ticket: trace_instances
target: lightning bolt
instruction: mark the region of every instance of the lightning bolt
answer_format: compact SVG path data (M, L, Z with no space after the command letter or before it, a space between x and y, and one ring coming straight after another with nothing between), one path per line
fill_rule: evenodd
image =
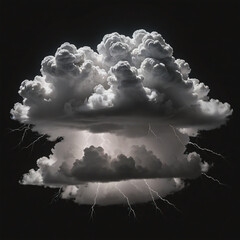
M149 122L148 127L149 125L147 136L150 132L156 139L161 141L162 140L158 137L160 136L156 136L158 135L152 130L151 125Z
M157 136L153 130L152 131L151 124L149 122L148 126L149 126L148 130L148 134L151 133L156 137L157 137Z
M220 157L224 159L225 159L223 155L220 154L215 152L212 150L207 148L203 148L201 147L197 144L192 142L188 142L188 144L192 145L199 149L200 150L208 152ZM172 125L168 125L173 129L173 131L176 137L183 146L185 147L185 146L178 135L175 129Z
M25 129L24 130L24 131L22 135L22 137L20 141L17 146L19 146L23 141L27 131L28 130L30 129L29 125L21 130Z
M182 213L174 204L168 201L168 200L161 197L158 192L151 188L151 186L145 181L147 180L144 180L151 192L155 193L158 197L160 199L166 203L174 208L176 209L174 210L176 210L181 213Z
M111 144L111 141L106 137L104 133L100 134L101 141L102 140L100 145L103 145L104 143Z
M51 205L54 201L55 202L59 199L61 195L62 187L60 188L59 189L54 195L52 200L51 201Z
M132 212L133 215L135 219L136 217L136 216L135 212L131 206L131 205L128 198L121 190L117 185L117 183L114 184L115 187L126 200L129 208L129 217Z
M196 143L191 142L187 143L190 144L203 151L209 152L224 159L224 156L220 154L215 152L212 150L207 148L203 148L196 144Z
M94 209L96 205L97 201L97 199L99 191L100 183L98 183L97 186L96 193L94 198L94 202L92 206L91 207L91 213L90 218L93 219Z
M224 186L225 187L230 187L226 184L222 183L217 179L213 178L213 177L206 174L207 173L202 173L202 175L203 175L209 179L210 179L215 182L219 184L220 185Z
M42 135L35 140L31 143L25 147L23 148L25 149L30 148L28 147L32 146L43 137L47 135L45 134L43 135Z
M29 125L26 126L24 125L20 126L19 128L13 129L10 128L10 132L21 131L26 128L28 127L29 129Z
M180 143L185 147L185 145L180 138L177 133L175 129L172 125L169 125L172 129L174 133L174 134Z
M148 188L152 201L156 209L156 210L160 211L162 215L164 215L162 211L157 205L153 196L152 192L154 192L153 188L152 190L151 188L147 182L145 178L144 181L146 185Z

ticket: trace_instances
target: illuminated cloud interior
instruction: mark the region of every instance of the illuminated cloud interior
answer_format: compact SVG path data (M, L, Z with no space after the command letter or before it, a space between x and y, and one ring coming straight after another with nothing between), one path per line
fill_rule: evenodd
M26 184L62 188L62 198L71 199L80 204L92 204L99 184L97 203L101 205L125 203L126 199L120 194L118 188L128 196L130 203L145 202L152 200L149 190L144 179L147 179L149 185L162 196L178 191L184 187L184 179L195 179L208 170L210 166L196 152L186 153L186 145L190 142L189 138L197 135L200 130L210 130L225 124L232 111L228 103L223 103L208 96L210 89L197 79L188 77L191 70L188 63L183 60L173 58L173 48L166 43L162 36L156 32L149 33L144 30L138 30L133 33L132 38L118 33L106 34L97 48L97 53L87 46L77 49L73 44L64 43L57 50L54 56L48 56L43 59L41 66L41 76L37 76L32 80L24 80L20 86L19 93L23 99L22 103L16 103L11 111L12 118L24 124L30 124L35 127L31 130L47 135L50 141L63 136L63 140L55 145L50 156L45 156L37 160L37 169L32 169L24 175L21 183ZM155 200L159 197L154 195Z

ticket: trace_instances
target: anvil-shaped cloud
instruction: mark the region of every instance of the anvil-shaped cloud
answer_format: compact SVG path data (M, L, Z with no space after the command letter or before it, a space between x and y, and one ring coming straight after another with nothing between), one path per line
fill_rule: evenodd
M184 153L189 140L189 136L194 136L201 130L213 129L224 124L232 112L230 105L208 97L209 87L194 78L189 78L190 68L186 61L173 58L173 50L157 32L148 33L144 30L138 30L133 33L132 38L115 33L105 35L96 52L89 47L82 47L78 49L70 43L64 43L57 50L54 56L46 56L42 62L41 76L37 76L32 80L24 80L20 87L19 93L23 98L23 103L16 103L11 112L13 118L25 124L32 124L35 130L42 134L47 134L50 140L60 136L65 139L56 145L49 157L43 157L37 161L38 169L29 171L23 178L22 184L43 185L53 187L63 187L64 191L62 195L65 198L73 198L80 203L92 203L92 195L96 184L102 181L102 190L99 197L100 204L108 204L122 202L112 186L112 182L121 181L121 187L130 193L134 184L135 193L130 202L148 201L151 197L142 185L142 179L151 179L155 189L164 195L177 190L183 186L179 179L195 178L208 169L209 165L201 159L197 153L193 152L188 154Z

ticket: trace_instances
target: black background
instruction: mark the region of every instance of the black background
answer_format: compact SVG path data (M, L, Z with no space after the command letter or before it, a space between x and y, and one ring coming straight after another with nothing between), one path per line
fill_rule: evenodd
M1 1L1 125L2 129L1 158L1 239L141 239L237 239L239 235L239 217L238 212L239 198L237 194L239 163L238 155L239 133L239 70L240 66L239 55L239 26L240 22L238 1L121 1L46 1L42 0L28 1L6 1ZM79 206L71 201L61 200L51 202L57 190L34 186L23 186L18 183L24 173L36 166L36 159L44 155L48 156L54 144L41 139L31 150L22 148L38 137L34 133L28 132L23 143L18 147L22 132L10 132L10 130L19 127L18 123L10 119L9 111L17 101L21 101L21 97L16 94L23 79L32 79L39 73L41 60L48 55L52 55L60 44L67 41L79 47L86 45L96 50L96 46L105 34L116 31L131 36L133 31L140 28L161 33L165 39L173 48L175 57L185 59L190 65L192 71L190 76L198 78L210 87L210 96L230 103L234 111L227 125L219 129L201 133L195 141L201 146L211 148L226 156L225 160L204 152L199 152L204 159L215 164L208 174L229 185L229 187L224 187L202 176L193 182L182 191L166 197L184 212L180 214L163 202L156 201L164 212L164 216L155 210L152 203L141 204L133 206L136 212L137 219L128 216L127 206L96 207L94 218L90 221L90 206ZM189 150L195 150L189 145Z

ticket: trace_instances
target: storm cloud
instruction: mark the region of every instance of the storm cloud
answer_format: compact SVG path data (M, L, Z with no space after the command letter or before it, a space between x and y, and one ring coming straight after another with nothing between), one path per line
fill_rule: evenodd
M97 183L102 183L100 200L101 204L110 204L118 202L115 198L116 193L111 186L113 182L121 182L121 186L127 191L132 188L131 181L134 181L134 186L142 189L142 179L149 179L158 191L164 195L174 191L178 191L183 185L180 179L189 179L196 178L209 169L210 165L202 160L196 152L186 153L186 146L189 141L189 136L196 136L200 130L213 129L225 124L232 111L230 105L209 97L210 88L198 80L189 76L191 70L189 64L183 60L174 58L172 48L159 33L142 30L136 30L131 37L125 36L115 32L104 36L97 48L97 52L86 46L78 48L71 43L64 43L57 50L54 56L46 56L41 63L41 75L37 76L32 80L24 80L20 86L19 93L23 99L22 103L16 103L11 111L12 118L24 124L32 124L33 130L43 134L47 134L50 141L61 136L64 140L56 144L49 157L45 156L37 160L38 170L32 169L24 175L21 183L63 188L62 198L73 198L80 203L93 203L89 199ZM152 197L148 195L142 199L138 190L131 202L147 201ZM82 191L82 186L87 185L86 189Z

